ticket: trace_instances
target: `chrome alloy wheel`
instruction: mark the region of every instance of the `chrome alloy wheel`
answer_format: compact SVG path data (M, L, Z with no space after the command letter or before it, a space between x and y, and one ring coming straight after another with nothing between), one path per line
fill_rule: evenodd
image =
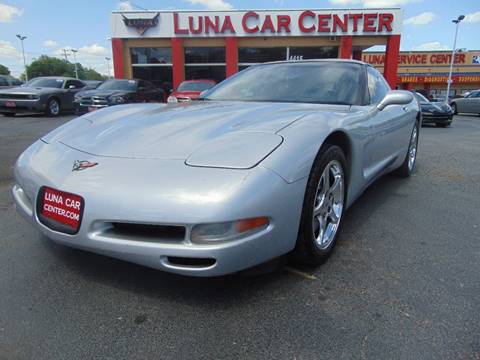
M60 111L60 107L58 101L54 99L52 99L49 103L49 109L51 114L54 115L58 115Z
M410 172L413 170L415 164L417 151L418 141L418 127L419 126L415 125L412 134L409 147L408 160L408 168Z
M326 166L320 178L316 193L314 202L312 227L314 240L318 248L322 250L328 248L334 239L340 224L341 217L343 213L344 205L344 173L341 164L336 160L332 160Z

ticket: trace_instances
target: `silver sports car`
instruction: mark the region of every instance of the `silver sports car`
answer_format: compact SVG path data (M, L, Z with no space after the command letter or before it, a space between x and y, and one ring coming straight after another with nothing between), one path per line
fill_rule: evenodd
M198 101L188 103L123 105L104 109L75 119L38 140L23 153L16 163L13 196L20 212L47 237L59 243L167 271L194 276L215 276L239 271L287 254L304 263L319 264L330 254L336 242L345 211L370 183L379 177L394 170L406 178L414 170L421 117L419 106L409 91L392 91L380 73L365 63L346 59L270 63L252 66L207 91Z

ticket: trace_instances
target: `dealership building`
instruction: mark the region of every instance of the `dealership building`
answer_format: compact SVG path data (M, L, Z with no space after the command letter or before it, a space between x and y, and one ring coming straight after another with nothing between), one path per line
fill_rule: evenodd
M357 59L369 62L380 69L391 86L410 89L419 88L440 91L442 82L446 86L445 69L448 64L448 55L421 53L399 54L403 12L399 8L364 9L259 10L203 11L137 11L113 12L111 16L111 27L114 73L116 78L137 78L149 80L167 90L177 87L183 80L198 79L212 79L220 81L251 65L269 61L329 58ZM454 89L461 89L455 82L465 82L464 88L480 87L478 76L471 79L478 67L473 66L474 55L457 54L458 60L455 68L463 74L454 80ZM364 51L376 45L384 46L385 51L380 53L368 53Z

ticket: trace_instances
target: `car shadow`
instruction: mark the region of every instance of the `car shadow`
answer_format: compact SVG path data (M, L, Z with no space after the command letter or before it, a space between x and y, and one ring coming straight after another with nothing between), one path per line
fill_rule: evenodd
M212 298L226 306L236 304L240 298L250 298L269 289L277 289L282 286L282 292L296 287L299 282L310 281L315 278L307 275L313 273L321 275L322 267L331 267L342 268L342 254L338 249L350 242L355 242L355 237L351 235L368 217L372 213L389 199L405 181L391 175L387 175L374 182L360 197L345 214L342 232L339 237L337 247L328 261L330 263L317 267L298 266L289 262L286 267L281 265L271 272L261 275L247 275L243 273L210 278L189 277L168 273L100 255L72 248L57 244L41 236L42 242L55 257L66 267L71 271L87 280L152 298L161 298L189 304L211 306ZM307 276L302 277L302 272L306 272ZM293 266L295 271L290 271Z

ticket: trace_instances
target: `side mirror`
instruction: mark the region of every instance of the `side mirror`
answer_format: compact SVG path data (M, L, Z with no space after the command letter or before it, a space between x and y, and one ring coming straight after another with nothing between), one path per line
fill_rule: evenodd
M73 85L69 85L68 88L69 89L75 89L77 88Z
M411 92L402 90L392 90L394 91L389 91L382 100L377 106L377 110L381 111L390 105L404 105L409 104L412 100L413 102L413 96L414 96Z

